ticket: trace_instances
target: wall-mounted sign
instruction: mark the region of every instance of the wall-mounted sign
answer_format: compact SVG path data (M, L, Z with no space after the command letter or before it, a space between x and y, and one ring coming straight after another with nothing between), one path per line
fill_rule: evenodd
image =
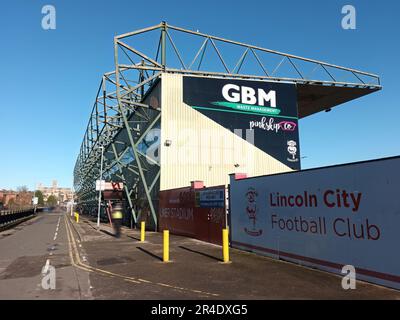
M231 233L233 246L266 255L292 261L330 271L340 273L343 265L352 265L356 268L357 278L400 289L400 259L397 253L400 240L400 199L399 195L400 185L400 157L308 170L290 173L235 180L231 176Z
M96 180L96 191L122 191L123 189L123 183L121 182L107 182L104 180Z
M212 207L217 208L221 208L225 206L225 195L224 190L223 188L219 188L213 189L209 188L211 189L208 189L196 191L195 198L196 196L196 207L202 207L207 208Z
M105 182L106 184L105 180L96 180L96 191L104 191L105 189Z
M242 136L246 137L245 130L254 130L254 146L295 170L300 169L300 154L298 128L297 93L295 84L263 81L252 81L195 77L185 76L183 80L183 102L190 106L224 127L232 131L239 128L243 131Z

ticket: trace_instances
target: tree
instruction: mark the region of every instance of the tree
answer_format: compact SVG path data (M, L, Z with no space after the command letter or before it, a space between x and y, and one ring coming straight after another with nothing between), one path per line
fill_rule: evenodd
M21 186L17 187L17 191L20 193L25 193L29 191L28 187L24 185L25 186Z
M47 205L53 207L57 205L58 200L56 196L52 195L50 195L47 199Z
M40 190L36 190L34 194L34 196L38 198L38 205L40 206L44 206L44 198L43 194Z
M14 204L19 208L17 209L22 209L28 207L29 207L33 204L32 203L33 192L30 192L27 186L24 185L22 186L17 187L15 202Z
M7 205L8 209L12 210L16 209L16 202L14 198L12 198L7 202L9 203Z

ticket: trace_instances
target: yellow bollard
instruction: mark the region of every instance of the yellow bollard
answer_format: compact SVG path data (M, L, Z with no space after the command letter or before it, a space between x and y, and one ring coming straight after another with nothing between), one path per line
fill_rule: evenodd
M163 233L163 262L169 262L169 232L168 230L164 230Z
M76 222L79 223L79 213L77 213L76 216Z
M145 241L145 223L143 220L141 223L141 234L140 241L143 242Z
M226 263L230 262L229 259L229 242L228 233L228 229L224 229L222 230L223 250L223 262Z

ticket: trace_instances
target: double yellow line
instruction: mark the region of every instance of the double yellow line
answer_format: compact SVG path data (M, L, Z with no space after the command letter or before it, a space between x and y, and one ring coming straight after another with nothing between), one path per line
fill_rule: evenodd
M103 269L96 268L84 263L81 261L78 249L68 218L64 215L66 230L68 239L69 251L71 262L73 266L86 271L100 274L114 278L119 278L124 280L128 282L139 284L148 284L160 286L198 294L202 294L214 297L218 297L220 295L218 294L187 288L179 287L176 286L158 282L153 282L148 280L132 277L126 276L119 274L114 273Z

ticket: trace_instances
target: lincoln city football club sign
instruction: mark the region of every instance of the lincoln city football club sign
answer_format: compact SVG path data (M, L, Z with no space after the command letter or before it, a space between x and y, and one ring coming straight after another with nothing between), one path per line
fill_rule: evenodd
M353 265L357 271L358 278L400 289L400 261L394 253L398 251L400 240L400 217L399 213L400 203L399 191L400 187L400 157L278 174L235 180L232 174L230 183L231 215L231 231L232 245L236 247L334 272L340 273L344 265Z

